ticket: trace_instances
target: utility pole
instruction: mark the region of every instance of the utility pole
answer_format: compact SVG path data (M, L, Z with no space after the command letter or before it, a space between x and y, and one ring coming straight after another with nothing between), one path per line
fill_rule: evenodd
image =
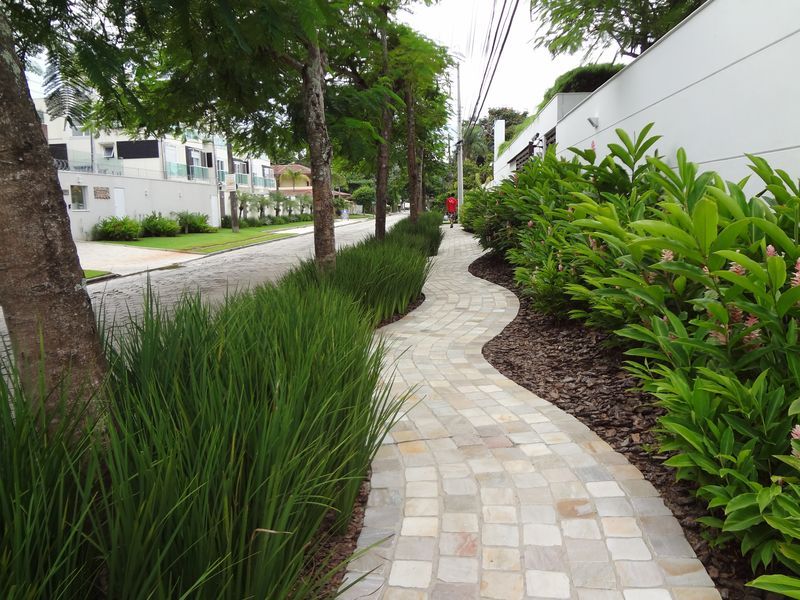
M457 62L457 129L458 133L457 150L457 194L459 217L463 203L463 140L461 108L460 79L460 63Z

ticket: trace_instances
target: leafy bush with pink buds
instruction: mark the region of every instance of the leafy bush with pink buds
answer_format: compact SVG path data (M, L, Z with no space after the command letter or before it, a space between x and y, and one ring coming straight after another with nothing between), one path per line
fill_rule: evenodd
M772 168L762 157L750 156L755 181L727 182L715 173L700 173L680 149L673 168L660 157L645 155L658 141L647 126L635 139L618 129L620 144L609 144L609 154L600 161L594 150L572 150L580 161L558 159L553 149L527 164L516 177L488 195L494 216L475 229L483 244L504 253L516 267L517 281L539 309L577 318L590 325L613 330L628 347L628 368L667 413L660 421L661 445L678 477L696 482L698 495L708 502L709 516L703 522L716 532L718 542L738 541L756 569L777 562L800 574L800 457L800 441L792 439L800 408L800 348L797 337L800 314L800 185L786 173ZM775 579L760 579L757 584L777 591ZM779 585L794 585L781 578Z

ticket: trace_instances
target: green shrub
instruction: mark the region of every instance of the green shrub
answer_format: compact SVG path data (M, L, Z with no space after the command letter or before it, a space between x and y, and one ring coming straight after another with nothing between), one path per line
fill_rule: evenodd
M41 433L44 416L32 413L16 379L10 381L14 396L0 385L0 551L0 589L3 597L56 598L305 598L318 597L319 580L309 578L308 558L324 540L321 529L330 514L337 532L348 524L355 499L372 459L405 398L390 398L391 379L384 379L385 345L374 337L371 316L333 286L304 286L287 283L228 298L215 310L195 296L186 296L166 311L150 296L141 319L122 328L108 346L112 371L108 389L110 427L104 436L78 435L67 429L50 438Z
M216 231L216 229L208 224L208 215L200 213L193 213L186 211L177 213L178 224L182 233L211 233Z
M287 216L281 215L272 218L272 224L279 225L285 224L289 223Z
M240 227L243 222L248 227L257 227L261 226L260 219L255 217L246 217L240 220Z
M335 288L346 293L372 314L374 324L405 311L410 303L419 297L430 270L429 253L437 251L443 235L440 226L442 214L422 214L417 225L412 224L409 219L402 219L390 229L382 243L371 237L356 245L341 249L337 252L336 269L321 273L313 261L306 261L286 275L283 281L302 288L322 286ZM436 218L436 227L430 227Z
M141 222L142 237L175 237L180 231L179 225L172 219L164 217L159 213L154 212L143 218Z
M313 215L308 213L301 213L299 216L299 221L304 222L308 222L313 221Z
M373 211L376 200L376 189L371 185L363 185L355 190L352 194L351 201L359 205L362 205L365 213L372 213Z
M386 240L419 246L428 257L436 255L445 233L441 230L443 215L439 212L431 211L419 214L417 224L412 223L410 218L403 219L395 224L386 235Z
M635 139L618 129L619 143L609 145L609 155L600 161L594 150L573 150L582 162L559 160L552 151L535 159L488 197L476 196L466 216L483 245L505 254L516 267L516 278L539 310L567 314L596 327L614 330L629 349L628 368L667 413L658 424L663 448L678 477L696 482L698 495L708 503L709 515L702 521L716 532L718 544L736 540L756 570L778 561L800 575L800 531L793 524L800 518L798 486L781 486L775 482L797 482L798 459L800 448L791 446L800 405L800 351L797 322L800 317L800 185L785 172L772 169L763 158L751 157L753 171L764 183L766 193L748 198L743 190L744 182L726 182L714 173L700 173L680 149L674 169L657 156L646 155L659 139L646 126ZM759 579L759 585L777 585L775 579Z
M231 216L229 215L223 215L221 219L221 228L227 229L231 229L232 223Z
M98 222L93 228L92 235L93 240L132 241L138 239L141 231L140 224L132 218L128 217L119 218L117 217L108 217Z

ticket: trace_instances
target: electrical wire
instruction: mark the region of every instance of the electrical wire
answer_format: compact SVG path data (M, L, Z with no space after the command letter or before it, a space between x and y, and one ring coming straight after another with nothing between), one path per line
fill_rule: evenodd
M491 23L487 31L487 41L492 37L492 43L475 105L469 119L467 126L457 144L462 143L464 138L469 135L474 128L483 109L507 41L520 0L516 0L510 13L505 11L509 0L504 0L499 17L494 28L494 36L491 32L492 28ZM499 46L497 44L498 40L502 40ZM500 34L503 29L504 33Z

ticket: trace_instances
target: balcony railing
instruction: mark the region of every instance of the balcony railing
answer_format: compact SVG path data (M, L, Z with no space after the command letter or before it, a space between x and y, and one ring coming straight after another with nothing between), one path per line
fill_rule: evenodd
M253 175L253 183L255 187L264 188L269 187L269 179L264 177Z
M188 172L186 164L170 162L166 162L166 176L169 178L188 178Z
M217 181L220 182L224 183L226 182L227 172L224 170L217 170L216 173Z
M242 185L248 185L249 183L249 175L247 174L240 173L236 173L235 179L237 184Z
M194 165L190 165L188 168L189 176L188 174L189 179L208 182L209 181L210 175L210 169L206 167L198 166Z
M59 170L72 171L113 175L123 175L123 166L121 160L112 158L101 158L95 157L94 164L92 163L91 154L77 151L68 151L68 159L54 159L56 166Z

